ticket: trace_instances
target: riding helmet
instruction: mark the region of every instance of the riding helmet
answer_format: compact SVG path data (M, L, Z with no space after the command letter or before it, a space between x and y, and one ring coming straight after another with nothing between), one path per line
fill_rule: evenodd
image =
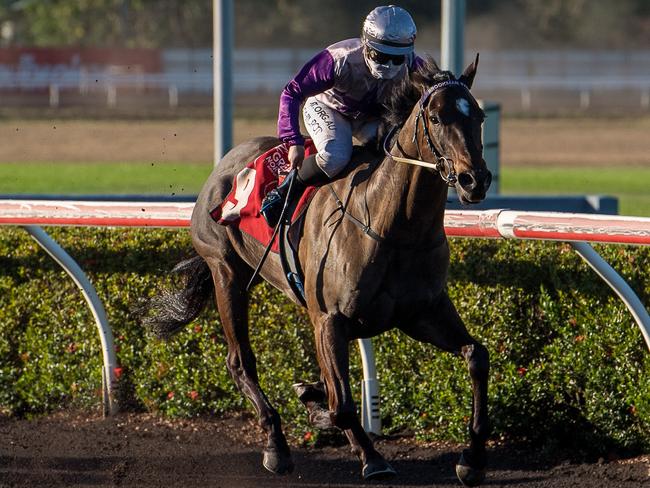
M380 52L392 55L406 55L412 53L414 49L414 42L416 37L417 31L415 23L411 16L407 11L400 7L392 5L377 7L368 14L363 24L363 28L362 39L367 46Z

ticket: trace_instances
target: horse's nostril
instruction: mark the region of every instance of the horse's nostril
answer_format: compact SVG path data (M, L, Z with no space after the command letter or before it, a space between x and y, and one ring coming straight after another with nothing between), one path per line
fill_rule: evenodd
M476 185L476 181L474 177L471 173L464 172L458 175L458 182L461 187L467 191L471 191Z
M489 171L488 171L484 181L484 188L486 192L489 188L491 184L492 180L492 173Z

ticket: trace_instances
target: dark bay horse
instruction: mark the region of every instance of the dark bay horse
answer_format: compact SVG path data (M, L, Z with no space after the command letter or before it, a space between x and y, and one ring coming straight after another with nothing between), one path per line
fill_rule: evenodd
M321 372L320 392L324 405L320 422L343 429L361 463L364 479L394 474L392 467L375 449L358 418L349 383L349 341L372 336L396 327L415 339L463 357L467 363L473 389L473 408L469 428L471 442L455 468L462 483L475 486L483 480L486 466L488 352L468 332L445 290L450 255L443 225L448 186L454 186L462 203L482 201L492 178L482 157L481 125L485 116L470 91L478 63L478 57L457 80L450 72L441 71L432 60L397 86L388 105L387 122L398 130L382 161L370 152L358 152L347 175L317 192L306 214L298 255L305 275L304 285L307 310L314 328L316 353ZM280 142L274 138L256 138L231 150L216 167L200 193L192 216L191 235L197 255L175 267L187 276L185 288L153 300L149 325L161 336L169 335L194 319L214 292L228 347L227 368L240 390L253 404L267 437L263 466L274 473L288 473L294 468L279 416L259 384L256 360L249 341L247 283L265 248L233 226L216 225L208 212L231 191L234 175L258 155ZM298 303L284 276L278 256L271 253L261 270L261 277Z

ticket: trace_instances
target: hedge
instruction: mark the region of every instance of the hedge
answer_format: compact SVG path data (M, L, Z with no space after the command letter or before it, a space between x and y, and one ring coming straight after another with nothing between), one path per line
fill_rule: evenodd
M604 452L611 449L650 450L650 357L638 327L624 305L566 244L453 239L449 293L473 335L487 346L491 355L490 411L494 438L542 441L548 446L577 446L586 451ZM213 306L168 343L155 340L141 328L134 310L140 302L176 280L168 274L176 262L192 253L187 231L94 229L50 229L50 233L84 267L105 305L114 334L120 370L119 397L123 410L153 411L170 416L218 415L251 408L235 388L225 368L226 347ZM90 408L100 402L101 374L100 345L92 315L72 281L21 229L1 228L0 233L0 414L28 417L64 408ZM394 330L374 340L382 396L381 415L386 432L412 431L423 439L467 440L467 422L471 406L470 383L463 360L412 340ZM283 417L289 434L297 438L308 429L305 412L289 386L296 381L318 378L312 334L305 312L300 311L267 285L256 288L251 307L251 333L263 386ZM650 295L650 248L598 245L598 251L623 275L647 305ZM352 346L351 368L358 399L362 367L356 347Z

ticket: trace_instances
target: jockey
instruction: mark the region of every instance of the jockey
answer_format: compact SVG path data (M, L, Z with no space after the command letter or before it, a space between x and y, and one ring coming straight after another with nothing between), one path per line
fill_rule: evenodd
M381 103L393 87L423 62L414 52L416 26L410 14L400 7L391 5L374 8L365 18L361 37L341 41L326 48L309 61L285 87L281 95L278 122L278 137L289 146L288 159L293 169L281 185L269 192L262 203L261 212L271 227L277 226L289 186L293 179L291 199L300 197L307 186L319 186L330 182L345 168L351 157L354 137L363 145L376 138L382 107ZM306 128L316 147L318 153L305 158L304 139L300 132L299 113L303 103L302 114Z

